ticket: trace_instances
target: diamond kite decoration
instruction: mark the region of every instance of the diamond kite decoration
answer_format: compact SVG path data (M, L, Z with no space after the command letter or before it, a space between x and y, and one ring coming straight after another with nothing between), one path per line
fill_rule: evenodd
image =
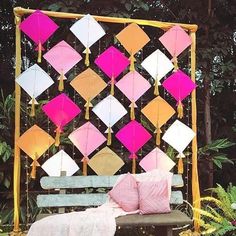
M131 121L127 124L121 129L117 132L116 137L129 151L131 153L130 157L131 159L135 159L137 158L136 153L151 137L151 136L147 130L139 123L135 120Z
M123 160L114 152L108 147L105 147L97 153L89 160L88 165L95 171L97 175L110 176L115 174L124 164Z
M175 163L161 150L157 147L156 147L143 158L142 159L139 163L139 164L146 172L150 171L154 169L159 169L167 171L170 171L175 165Z
M80 169L79 168L75 161L63 150L61 150L51 157L41 166L44 171L50 176L61 176L63 171L64 173L65 171L65 176L71 176L76 172Z
M42 109L49 118L56 126L56 139L55 146L59 146L60 142L60 134L63 130L63 127L66 125L81 112L80 108L67 96L63 93L62 93L48 102L48 103L43 106Z
M102 121L108 128L108 129L104 132L109 134L108 135L107 145L111 145L111 133L113 133L112 129L111 129L114 124L120 120L123 116L127 114L127 112L123 105L114 97L114 96L110 95L109 96L105 98L95 106L92 110Z
M111 80L111 95L114 95L114 85L116 81L115 80L127 67L129 65L129 61L127 57L117 49L113 46L112 46L107 49L101 54L96 58L95 63Z
M59 80L59 91L63 91L64 87L63 79L64 80L66 79L64 75L74 66L82 59L79 53L73 49L70 45L63 40L57 44L52 48L45 54L43 56L52 66L60 75Z
M83 45L84 45L85 49L84 53L86 54L85 62L86 66L89 66L89 54L91 53L89 48L102 37L105 35L105 32L101 26L91 15L87 14L82 18L72 25L70 29L74 35L78 38Z
M160 41L169 52L172 56L174 60L175 68L176 69L178 68L177 63L177 57L192 43L191 38L180 26L176 25L171 28L159 38Z
M32 105L30 116L35 116L35 109L34 105L37 104L36 98L40 95L54 83L50 76L39 66L35 64L29 68L17 77L15 81L19 84L32 99L30 102Z
M55 141L51 136L42 129L36 125L34 125L24 133L21 136L17 141L17 146L23 150L33 161L34 162L30 165L32 166L31 176L34 180L36 177L36 166L40 166L37 160L39 159L41 155L43 155L44 152L49 149L49 148Z
M156 51L155 51L146 58L145 59L141 64L141 65L152 77L155 81L155 85L154 92L155 95L159 95L158 85L160 85L160 81L166 74L170 72L173 68L174 67L172 63L166 55L162 53L158 48Z
M178 167L178 173L181 174L183 173L183 165L182 158L185 157L183 153L183 152L185 149L193 139L195 136L196 135L194 131L183 123L178 120L176 120L167 130L163 136L162 139L170 145L176 150L179 152L179 155L176 157L179 158Z
M130 69L131 71L135 70L134 66L134 62L135 60L134 55L147 44L150 40L150 39L146 33L135 23L131 23L118 34L117 33L116 37L124 47L126 50L130 55Z
M156 144L159 145L160 145L160 137L161 131L160 129L162 126L164 124L173 116L175 112L173 108L162 98L159 96L158 96L147 104L141 111L147 118L156 128L156 130L155 132L157 133L156 138Z
M93 124L88 121L85 124L78 128L69 135L69 138L71 141L77 148L82 154L84 157L82 158L83 166L83 171L84 175L87 175L87 164L89 160L88 156L97 148L101 145L106 141L106 139L101 133Z
M58 29L58 25L53 22L49 17L37 9L36 11L29 16L20 24L20 28L26 35L32 39L37 46L36 50L38 50L38 63L42 62L41 61L42 50L44 50L43 46L42 46L54 32Z
M178 118L183 118L183 107L182 100L186 98L196 87L196 84L192 81L190 77L180 70L178 70L175 72L162 83L163 87L174 97L177 102Z
M87 69L75 77L70 83L73 88L84 98L86 102L85 104L86 110L85 119L89 120L89 107L93 106L91 102L102 90L106 88L107 85L99 75L91 69L87 67Z
M134 108L138 106L135 103L151 86L149 82L141 75L136 71L130 71L129 73L125 75L122 79L117 82L116 85L125 95L131 102L130 106L131 108L130 112L130 116L131 120L134 120L135 118Z

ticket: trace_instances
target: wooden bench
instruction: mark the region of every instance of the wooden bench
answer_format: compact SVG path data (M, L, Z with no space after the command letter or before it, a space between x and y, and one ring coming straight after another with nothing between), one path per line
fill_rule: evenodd
M68 177L64 176L58 177L42 177L40 181L42 188L46 190L57 190L53 192L55 193L38 195L37 198L37 205L42 208L55 207L59 208L59 213L64 213L64 207L75 207L80 206L87 207L98 206L106 202L107 198L107 193L65 193L70 189L95 188L93 189L102 188L112 188L119 176L115 176L74 176ZM155 226L157 229L158 235L162 236L166 235L171 236L173 227L186 225L192 223L192 220L179 210L172 210L171 213L165 214L139 215L139 214L123 216L116 218L117 227ZM183 197L182 192L175 189L183 186L183 180L181 175L173 175L172 184L171 205L178 205L183 203ZM43 215L39 215L38 219L46 216L42 214Z

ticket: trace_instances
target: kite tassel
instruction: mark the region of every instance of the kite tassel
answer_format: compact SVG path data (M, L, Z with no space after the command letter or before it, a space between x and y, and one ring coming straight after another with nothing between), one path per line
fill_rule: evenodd
M131 120L135 120L135 112L134 105L134 101L132 101L130 109L130 118Z
M115 81L113 76L112 75L111 82L111 89L110 93L113 97L114 95L114 85Z
M159 94L159 90L158 81L156 78L154 88L154 95L158 96Z
M60 134L61 132L59 128L57 128L56 131L55 141L55 145L57 148L60 144Z
M178 118L182 119L184 115L183 108L183 103L182 105L181 101L178 102L177 110L178 114Z
M35 161L34 159L32 165L31 163L32 169L30 175L32 179L35 179L36 177L36 169L39 164L38 165L37 159L37 157Z
M177 71L179 69L178 66L178 61L177 57L174 57L174 71Z
M135 174L136 172L136 157L134 154L134 157L132 159L132 174Z
M134 65L135 59L133 54L131 54L130 59L130 68L129 66L130 71L135 71L135 66Z
M59 89L60 92L64 90L64 75L62 72L59 79L58 91Z
M112 142L112 138L111 127L109 127L108 130L107 145L110 146Z
M86 48L86 52L85 61L85 65L88 67L90 65L89 56L89 50L90 49Z
M178 161L178 174L183 174L184 173L183 160L181 156Z
M159 146L160 146L161 132L160 128L157 128L156 139L156 145Z
M87 166L88 160L89 160L87 156L85 156L85 158L84 156L82 160L83 164L83 176L87 176Z
M86 104L85 107L86 105L85 119L88 120L90 119L89 109L90 105L89 107L90 103L90 100L88 99Z
M30 117L34 117L35 115L35 100L36 99L32 98L32 102L31 107Z
M39 42L38 47L38 57L37 62L40 63L41 63L42 53L42 46L41 42Z

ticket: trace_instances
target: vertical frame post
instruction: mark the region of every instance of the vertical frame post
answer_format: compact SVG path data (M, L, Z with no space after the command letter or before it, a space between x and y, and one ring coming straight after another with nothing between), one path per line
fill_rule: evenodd
M194 208L200 208L200 200L199 202L200 196L199 184L198 173L198 161L197 156L198 152L197 137L197 115L196 94L196 89L192 92L191 96L192 116L192 128L196 135L193 140L192 143L192 196L193 204ZM194 83L195 83L196 79L195 75L196 71L196 33L191 31L190 35L192 40L191 49L191 78ZM194 211L193 210L194 224L194 230L198 233L200 229L199 222L200 218L200 214L198 212Z
M19 226L20 210L20 171L21 167L20 156L20 149L17 145L17 141L20 136L20 110L21 94L21 90L20 86L16 83L15 84L15 123L14 144L14 168L13 179L14 183L13 184L14 206L14 225L13 232L17 234L21 231ZM15 77L19 76L21 72L21 34L19 26L21 22L21 16L15 14L15 45L16 49L15 68Z

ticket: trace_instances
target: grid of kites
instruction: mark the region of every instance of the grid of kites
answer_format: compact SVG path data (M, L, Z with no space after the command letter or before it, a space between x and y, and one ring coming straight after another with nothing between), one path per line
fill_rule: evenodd
M89 13L72 25L70 29L73 33L84 46L85 62L87 69L75 77L70 84L81 96L86 101L84 106L86 123L76 129L69 135L69 139L83 155L82 162L86 163L99 175L114 175L124 164L123 160L109 148L112 142L112 136L115 136L130 153L130 158L135 160L137 157L136 153L153 137L142 124L135 120L135 108L137 109L136 101L146 92L150 89L151 85L144 77L135 70L135 54L141 50L150 40L147 34L136 23L131 23L115 36L129 54L129 58L114 46L110 46L95 59L95 63L110 81L110 94L96 105L92 104L94 98L107 87L107 83L93 70L89 67L90 63L89 54L91 54L90 47L106 34L101 26ZM195 83L182 71L178 68L177 58L191 43L191 38L180 26L176 25L171 28L162 35L159 40L172 56L172 61L158 49L145 58L141 65L153 78L155 98L146 105L141 111L152 124L157 146L138 163L146 171L159 168L169 171L175 164L160 148L161 128L176 112L159 94L158 86L162 85L177 102L177 119L165 132L162 139L178 151L178 173L183 174L183 152L195 135L194 131L179 120L183 117L183 107L182 102L196 87ZM65 127L81 112L81 108L63 92L65 76L69 70L82 60L81 55L65 41L61 41L42 55L44 50L43 45L58 28L57 24L41 11L37 10L21 23L20 28L37 46L39 64L43 57L58 73L58 88L61 93L41 107L44 112L55 125L55 139L35 124L18 138L17 145L33 160L32 165L31 177L36 178L36 167L40 166L37 160L54 144L59 147L60 141L60 135ZM34 64L16 78L16 82L20 85L31 98L31 116L35 116L36 99L55 82L38 64ZM62 171L66 171L67 176L73 175L79 168L75 162L64 150L60 150L41 166L49 176L60 176ZM112 128L120 119L128 113L125 108L114 95L114 91L117 87L130 101L130 121L126 124L114 135ZM107 127L104 136L89 120L90 108ZM90 154L107 141L107 146L99 151L92 158ZM129 72L116 82L116 78L129 67ZM171 72L168 78L163 78Z

